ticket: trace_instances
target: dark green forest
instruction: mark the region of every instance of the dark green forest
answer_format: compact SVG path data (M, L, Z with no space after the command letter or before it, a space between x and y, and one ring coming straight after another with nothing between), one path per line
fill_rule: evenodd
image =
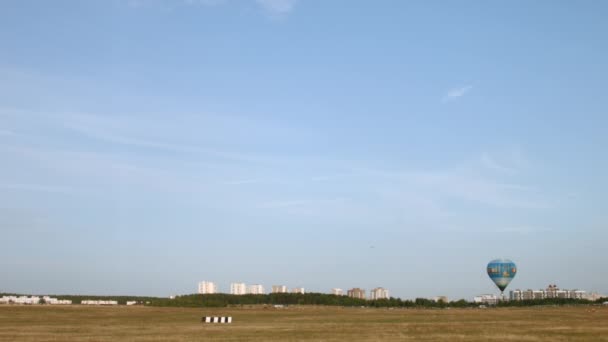
M417 298L413 300L405 300L398 298L375 300L360 299L321 293L294 294L290 293L274 293L270 294L248 295L213 294L193 294L177 296L173 299L157 297L133 296L107 296L85 295L48 295L55 298L72 300L74 304L80 304L82 300L115 300L123 306L128 301L136 301L142 305L165 307L217 307L263 305L316 305L358 307L401 308L455 308L478 307L479 304L461 299L447 303L439 302L424 298ZM581 305L600 304L606 302L608 298L602 298L594 302L581 299L551 298L547 299L516 301L501 301L495 306L502 307L536 306L549 305L553 306L566 305ZM19 296L24 294L0 293L0 296L9 295L15 295Z
M219 307L253 305L315 305L346 306L353 307L357 306L374 307L413 308L445 308L450 307L457 308L476 307L480 305L463 299L446 303L418 297L414 300L405 300L398 298L375 300L369 300L319 293L296 294L284 293L274 293L259 295L242 295L214 294L202 295L196 294L179 296L174 299L161 299L153 301L149 305L161 306L204 307ZM550 299L519 301L507 301L499 302L498 307L523 306L554 305L570 305L591 304L595 303L587 300L554 298ZM596 303L602 303L608 299L600 299Z

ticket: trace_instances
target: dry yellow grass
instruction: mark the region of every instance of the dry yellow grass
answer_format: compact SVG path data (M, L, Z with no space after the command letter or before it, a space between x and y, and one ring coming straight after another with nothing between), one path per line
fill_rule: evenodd
M140 307L26 306L0 305L0 341L275 341L368 341L437 340L498 341L571 341L575 340L608 341L608 307L559 307L480 309L374 309L323 307L253 308L205 309ZM228 325L204 324L199 321L203 315L231 315L235 323Z

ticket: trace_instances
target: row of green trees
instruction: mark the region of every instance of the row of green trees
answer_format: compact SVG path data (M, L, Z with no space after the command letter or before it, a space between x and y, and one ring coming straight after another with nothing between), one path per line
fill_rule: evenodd
M290 293L274 293L270 294L248 295L213 294L194 294L178 296L173 299L156 297L132 296L106 296L84 295L49 295L56 298L72 300L73 304L80 304L82 300L115 300L123 306L128 301L135 301L143 305L181 307L219 307L253 305L320 305L354 307L359 306L393 308L445 308L449 307L456 308L477 307L478 304L461 299L447 303L439 302L424 298L417 298L413 300L406 300L392 297L388 299L372 300L360 299L321 293L294 294ZM608 298L602 298L594 302L581 299L548 298L546 299L515 301L502 301L497 304L498 307L513 307L547 305L581 305L607 302ZM9 295L19 296L22 294L0 293L0 296Z
M368 301L361 299L317 293L298 294L284 293L274 293L272 294L246 295L214 294L209 294L203 295L197 294L178 296L173 299L162 299L151 302L151 305L160 306L212 307L219 307L249 305L259 305L263 304L272 305L325 305L348 306L363 306L368 305Z
M397 308L442 308L451 307L456 308L477 307L478 304L461 299L447 303L441 301L437 302L426 298L417 298L413 300L406 300L392 297L388 299L369 300L319 293L294 294L288 293L271 293L273 294L250 295L210 294L203 295L197 294L178 296L173 299L160 298L149 302L152 306L198 307L218 307L252 305L320 305L353 307L358 306ZM549 299L520 301L509 301L499 302L498 307L517 306L594 304L590 300L553 298ZM600 299L596 303L601 303L605 301Z

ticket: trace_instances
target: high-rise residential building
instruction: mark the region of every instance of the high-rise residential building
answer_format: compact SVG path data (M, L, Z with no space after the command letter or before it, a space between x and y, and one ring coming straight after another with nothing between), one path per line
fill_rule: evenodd
M305 294L305 291L303 287L297 287L299 288L294 288L292 289L292 293L303 294Z
M264 288L262 285L258 284L253 284L255 285L251 285L247 286L247 293L250 294L264 294Z
M554 298L558 297L558 295L557 293L561 290L555 284L551 285L551 284L546 288L545 293L547 298Z
M214 282L202 281L198 283L198 293L201 294L213 294L218 292L217 286Z
M332 294L335 295L339 296L343 296L344 294L343 290L340 288L333 288L332 290Z
M590 292L592 293L585 293L583 299L586 299L591 301L595 301L601 298L608 297L608 296L595 292Z
M510 291L510 300L527 300L542 299L547 298L547 294L545 291L541 290L534 290L530 289L522 291L523 290L516 289L518 290L514 290Z
M377 287L379 288L374 288L374 289L370 291L370 299L372 300L385 299L389 299L389 292L388 290L381 287Z
M586 291L578 290L566 290L560 289L555 285L550 285L544 290L534 290L530 289L526 290L519 290L519 289L510 291L510 300L518 301L525 300L533 300L549 298L561 298L578 299L582 299L586 297Z
M230 294L237 295L243 295L247 293L246 283L231 283L230 288Z
M582 290L570 290L569 293L569 298L579 299L583 299L587 298L587 292Z
M272 293L286 293L288 292L287 287L288 286L282 285L272 285Z
M354 288L347 291L347 293L348 297L355 298L364 299L366 298L364 289L356 288Z

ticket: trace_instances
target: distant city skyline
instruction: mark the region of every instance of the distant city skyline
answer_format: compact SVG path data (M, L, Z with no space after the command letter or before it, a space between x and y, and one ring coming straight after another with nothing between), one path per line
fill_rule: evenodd
M506 289L543 288L549 283L608 294L608 200L608 133L606 82L608 75L608 2L540 1L493 2L244 0L240 1L132 0L90 1L62 0L52 1L8 0L0 2L0 228L3 244L0 250L0 292L164 296L194 292L201 279L214 281L226 292L231 282L288 286L288 292L299 286L307 292L330 292L332 287L372 289L382 286L399 298L446 296L453 300L498 292L485 272L488 261L507 257L518 265L517 275Z

